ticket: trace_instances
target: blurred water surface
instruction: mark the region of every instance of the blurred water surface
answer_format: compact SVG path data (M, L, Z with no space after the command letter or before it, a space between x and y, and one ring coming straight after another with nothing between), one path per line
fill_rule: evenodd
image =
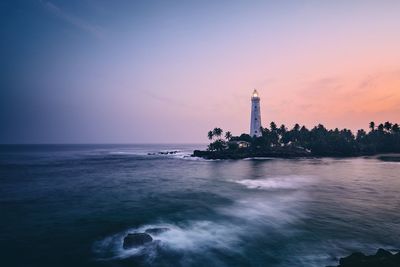
M19 145L15 146L0 146L0 260L3 266L292 266L324 266L337 263L338 258L357 250L372 254L379 247L394 250L400 248L400 163L388 162L365 158L337 159L251 159L232 161L210 161L189 157L190 153L199 145ZM122 240L125 234L158 226L167 227L171 230L158 235L154 244L142 248L122 250ZM179 151L175 154L161 155L159 151Z

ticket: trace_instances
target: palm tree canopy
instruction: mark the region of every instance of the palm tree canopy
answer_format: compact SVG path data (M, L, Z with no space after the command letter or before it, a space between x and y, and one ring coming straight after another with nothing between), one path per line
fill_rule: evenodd
M208 139L211 140L212 140L214 135L213 132L214 131L209 131L207 135L208 135Z
M225 138L228 140L230 140L232 136L231 132L229 131L228 130L225 134Z
M371 121L370 124L370 126L369 126L371 130L374 130L375 128L375 122Z
M384 128L388 131L390 131L392 127L392 123L391 123L387 121L387 122L384 123Z
M218 137L222 135L223 131L221 128L216 127L216 128L213 129L213 133L215 136L219 136Z
M400 153L400 128L398 123L385 122L378 125L371 121L369 125L371 129L368 133L362 129L358 130L354 135L350 129L327 129L324 125L320 124L309 130L304 126L297 124L290 130L283 125L278 128L274 122L270 122L271 130L262 127L262 137L254 138L247 134L243 134L233 137L230 131L225 132L226 141L220 138L222 136L223 130L217 127L208 132L208 138L214 141L209 145L209 150L214 151L221 151L226 150L230 153L236 149L234 146L230 146L230 141L245 141L251 144L249 149L259 152L272 152L276 149L280 150L285 149L295 149L300 148L305 149L316 155L332 156L367 155L372 155L378 153Z
M277 124L276 126L275 122L271 122L270 124L270 128L272 132L273 131L277 130Z

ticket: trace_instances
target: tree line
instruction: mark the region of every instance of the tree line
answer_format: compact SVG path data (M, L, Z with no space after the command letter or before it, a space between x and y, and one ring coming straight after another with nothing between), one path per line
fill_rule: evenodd
M255 151L272 151L278 149L301 149L309 151L314 155L321 156L346 156L371 155L381 153L400 153L400 128L398 123L385 122L377 125L373 121L369 125L369 132L360 128L355 135L350 129L327 129L321 124L309 129L296 123L292 129L288 129L283 123L279 128L275 122L271 122L268 128L261 127L262 137L252 137L246 133L239 136L233 136L230 131L225 132L220 128L217 127L208 132L208 138L212 141L208 147L208 151L221 151L226 150L233 151L239 149L238 145L238 141L244 141L249 143L248 149Z

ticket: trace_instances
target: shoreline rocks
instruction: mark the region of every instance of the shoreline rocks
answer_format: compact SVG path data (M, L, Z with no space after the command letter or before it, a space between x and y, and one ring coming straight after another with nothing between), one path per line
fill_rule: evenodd
M174 150L172 151L167 151L153 152L146 154L149 155L172 155L176 154L180 152L179 150Z
M192 155L194 157L198 157L206 159L236 159L253 158L260 157L283 158L300 158L313 156L309 152L301 151L256 151L243 150L241 151L209 151L195 150Z
M128 249L137 247L142 246L153 241L153 239L149 234L145 233L130 233L124 238L123 243L123 247L124 249Z
M328 152L323 154L321 153L317 154L303 150L290 149L286 148L277 148L272 150L262 150L240 149L235 151L233 150L211 151L207 150L194 150L191 156L201 158L214 160L218 159L225 160L233 160L249 158L282 158L286 159L307 158L321 158L325 157L338 158L365 157L370 157L375 158L382 161L395 162L400 162L400 154L346 154L330 153Z
M356 252L344 258L340 258L338 267L400 267L400 252L393 254L390 252L381 248L379 248L375 255L366 255L360 252Z
M398 155L382 155L376 158L380 159L378 160L389 162L400 162L400 156Z
M142 246L143 246L154 241L155 241L151 235L156 236L160 234L170 230L169 228L165 227L155 227L153 228L149 228L144 231L146 232L133 233L129 233L124 237L123 244L123 248L126 249L136 248Z

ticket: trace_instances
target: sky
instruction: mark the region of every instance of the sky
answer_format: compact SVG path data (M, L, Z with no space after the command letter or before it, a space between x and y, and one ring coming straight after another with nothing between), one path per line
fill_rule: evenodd
M300 1L207 1L186 1L38 0L2 0L0 6L0 143L206 143L208 130L217 126L236 135L249 132L251 93L255 87L261 96L261 115L263 127L272 121L292 127L296 123L310 127L320 123L329 128L367 129L370 121L378 123L387 121L400 122L400 1Z

